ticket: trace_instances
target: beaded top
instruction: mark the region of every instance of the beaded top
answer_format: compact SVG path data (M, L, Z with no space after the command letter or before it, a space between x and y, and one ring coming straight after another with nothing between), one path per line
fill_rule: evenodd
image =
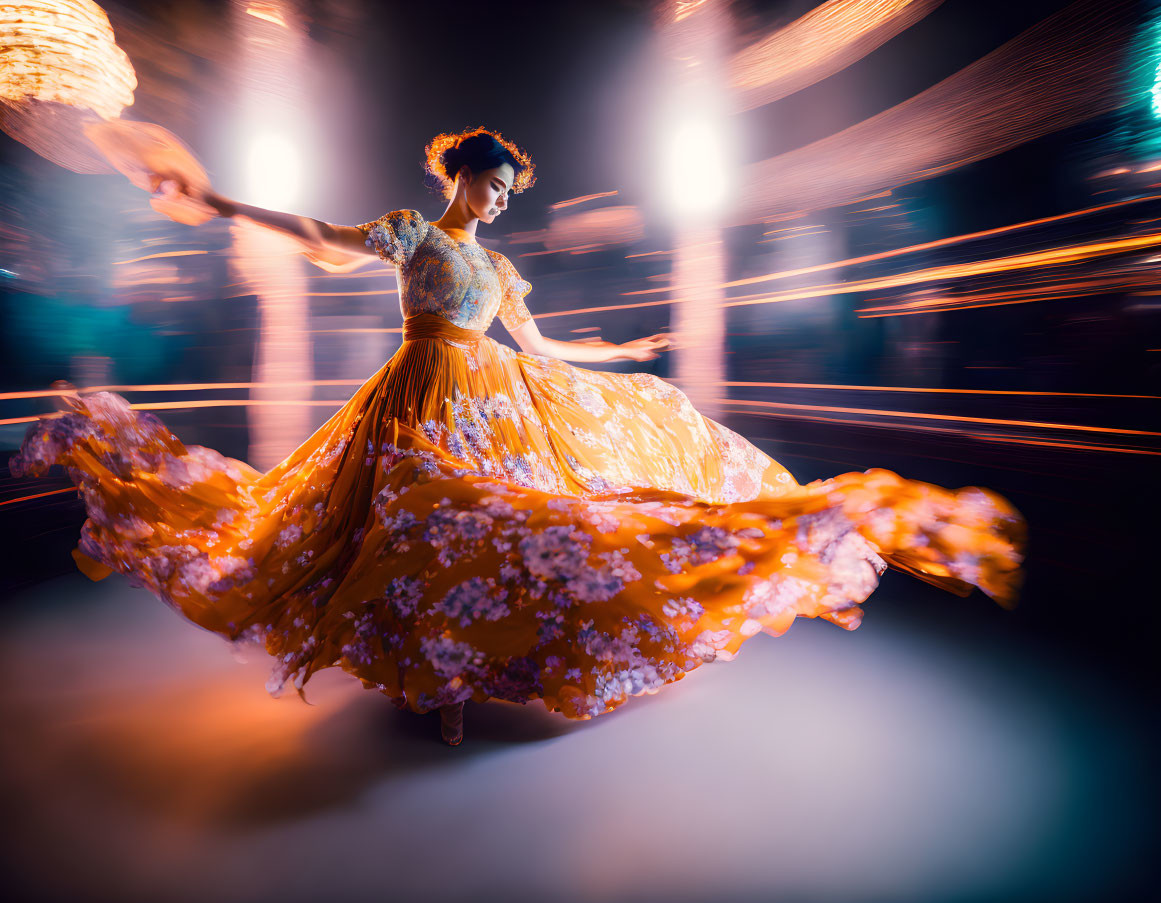
M486 330L497 315L507 329L513 330L532 318L522 298L532 289L504 255L483 247L460 230L445 230L428 221L416 210L397 210L357 227L367 236L365 244L377 252L380 258L396 266L399 276L401 310L405 318L424 313L435 313L464 328Z

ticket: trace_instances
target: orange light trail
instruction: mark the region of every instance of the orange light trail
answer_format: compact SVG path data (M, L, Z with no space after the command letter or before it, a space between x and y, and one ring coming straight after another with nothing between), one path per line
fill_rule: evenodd
M310 297L349 297L366 296L389 295L399 294L397 289L389 289L387 290L374 290L360 291L338 292L309 292L303 293L303 296Z
M1134 395L1033 391L1009 390L983 390L916 387L868 386L840 384L825 384L770 382L743 382L731 381L715 383L720 386L735 387L792 388L902 392L918 393L992 395L1027 397L1037 396L1056 397L1126 398L1147 399L1157 399L1161 396L1151 395Z
M86 387L83 391L83 395L101 391L126 392L130 391L139 392L202 391L206 390L249 389L266 387L268 384L253 382L217 382L213 383L177 384L109 385ZM278 387L357 386L362 385L365 380L312 380L280 382L273 384ZM5 400L64 396L78 394L70 391L48 390L0 393L0 401Z
M161 252L154 254L147 255L123 261L113 261L111 265L125 265L155 259L174 257L201 255L208 255L208 250L185 250Z
M723 308L786 302L830 295L849 294L947 280L1057 265L1071 264L1161 245L1161 232L1141 236L1094 242L1089 244L1068 246L975 262L945 265L888 276L871 278L855 282L827 283L802 289L737 297L722 303ZM536 314L535 319L541 319L681 303L692 300L688 298L673 298L664 300L616 305L607 305ZM723 283L725 287L756 281L766 281L768 276L754 279ZM675 289L663 288L624 293L628 296Z
M1062 443L1049 440L1039 440L1000 435L990 435L973 431L938 427L929 425L893 423L885 424L872 421L836 418L777 411L735 410L731 413L772 418L802 420L811 422L830 423L883 429L946 433L976 439L985 439L992 442L1037 445L1070 449L1156 456L1161 456L1161 452L1122 446L1103 446L1084 443Z
M520 253L518 256L522 258L527 257L542 256L563 253L584 253L590 251L603 249L603 245L586 244L570 247L566 247Z
M259 3L248 7L245 11L248 15L271 23L287 29L289 28L284 18L281 10L269 3Z
M848 407L796 404L728 398L721 398L718 402L736 405L747 405L768 408L897 417L915 419L985 424L1000 426L1066 430L1123 435L1152 436L1161 436L1161 432L1036 421L1028 421L889 410L852 408Z
M1027 421L876 409L867 409L836 406L798 404L729 398L717 398L716 403L746 407L743 413L763 413L748 409L756 407L781 411L812 411L894 417L912 419L1064 430L1120 435L1161 436L1160 432L1037 421ZM257 400L251 399L227 399L223 400L198 400L139 403L129 405L133 410L171 410L225 407L256 407L293 405L342 407L346 400L284 399ZM0 420L0 426L34 422L41 419L56 419L66 412L55 412L38 416ZM333 386L338 381L326 381ZM855 423L862 421L844 421Z
M874 391L888 392L987 395L1026 397L1071 397L1137 399L1157 399L1161 396L1152 395L1060 392L1013 390L988 390L841 384L752 381L718 381L715 385L726 387L742 387ZM125 392L161 392L235 390L259 388L263 385L255 382L214 382L208 383L173 384L109 385L86 387L82 395L102 391ZM317 387L362 386L366 380L352 379L304 380L277 383L277 387ZM0 401L35 398L55 397L76 394L68 391L37 390L0 393ZM599 330L595 325L571 331L576 332Z
M224 400L197 400L130 404L132 410L172 410L206 408L240 407L319 406L328 406L341 407L347 400L283 399L228 399ZM0 420L0 425L12 425L37 421L57 419L68 412L54 412L38 416Z
M1134 198L995 228L936 240L868 255L732 281L723 284L725 288L736 287L812 274L838 268L879 261L983 238L993 237L1028 228L1062 221L1138 203L1161 200L1161 195L1150 195L1144 197ZM623 293L628 296L682 290L682 286L667 286Z
M58 489L11 499L0 502L0 507L49 496L66 493L74 493L78 491L77 487L72 486L62 489Z
M553 204L549 206L548 210L558 210L581 203L605 197L617 196L619 190L611 190L611 191L596 193L565 200Z
M1131 278L1096 278L1089 280L1081 280L1065 285L1030 286L976 295L950 296L901 303L895 306L856 309L861 319L866 319L975 309L1029 303L1045 300L1060 300L1093 294L1097 289L1107 292L1132 289L1155 285L1161 282L1161 273L1143 273Z

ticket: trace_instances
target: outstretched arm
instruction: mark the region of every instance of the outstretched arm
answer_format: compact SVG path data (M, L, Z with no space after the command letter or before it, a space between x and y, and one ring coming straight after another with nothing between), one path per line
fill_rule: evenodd
M671 347L668 336L658 334L622 344L599 341L562 341L544 337L540 332L534 321L530 319L509 331L522 350L527 353L549 356L562 360L576 362L606 362L624 360L646 361L656 358L659 352Z
M370 259L377 256L374 250L366 246L366 235L356 227L332 224L308 217L271 210L240 203L224 197L211 190L203 195L203 200L223 217L242 217L295 238L314 256L334 265L343 265L360 258Z

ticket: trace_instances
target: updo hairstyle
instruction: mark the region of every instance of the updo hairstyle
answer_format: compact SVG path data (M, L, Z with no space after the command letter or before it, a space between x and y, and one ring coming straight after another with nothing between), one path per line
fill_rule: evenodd
M454 194L455 176L465 164L473 174L508 163L514 170L514 182L510 189L517 194L535 184L534 166L529 155L497 133L481 127L456 134L439 134L426 146L426 167L429 182L449 200Z

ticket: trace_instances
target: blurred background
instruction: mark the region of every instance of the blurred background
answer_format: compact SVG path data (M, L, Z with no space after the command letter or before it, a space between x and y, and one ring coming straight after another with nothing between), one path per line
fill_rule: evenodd
M315 899L323 890L505 898L881 900L1116 899L1144 888L1155 782L1158 457L1161 452L1161 7L1127 0L633 0L431 4L356 0L172 0L138 3L32 0L0 7L0 461L6 462L38 415L52 411L52 381L110 388L159 415L178 437L267 469L310 436L398 347L402 323L394 271L376 261L349 274L327 274L272 237L217 218L197 228L171 222L86 145L77 125L85 115L157 122L179 135L207 167L216 190L241 201L352 225L404 207L436 219L445 203L423 180L423 146L433 135L483 124L531 153L538 180L479 241L506 254L534 288L526 302L546 337L624 341L664 330L680 345L654 361L590 366L655 372L791 469L800 482L881 466L942 486L984 485L1010 498L1030 522L1026 590L1014 612L887 573L855 635L805 623L741 659L590 725L560 725L544 713L485 706L457 763L408 720L336 678L307 715L261 696L262 680L118 577L91 585L69 558L86 515L65 474L19 481L0 468L7 785L15 844L6 855L11 885L32 898ZM276 847L305 851L286 866L270 865Z

